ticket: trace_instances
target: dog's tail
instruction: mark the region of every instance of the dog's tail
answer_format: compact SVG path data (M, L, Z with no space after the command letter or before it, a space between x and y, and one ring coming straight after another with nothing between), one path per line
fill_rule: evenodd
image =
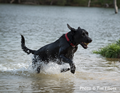
M33 54L37 51L29 49L25 46L25 40L23 35L21 35L21 47L25 53L26 52L28 54L32 53Z

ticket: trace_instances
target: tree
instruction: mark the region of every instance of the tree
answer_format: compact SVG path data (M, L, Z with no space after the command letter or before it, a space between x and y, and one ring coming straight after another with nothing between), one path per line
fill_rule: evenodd
M11 4L16 0L11 0L10 2Z
M21 3L21 0L18 0L18 3Z
M115 14L119 13L118 12L117 1L118 0L114 0L114 2Z
M11 0L10 2L11 4L17 0ZM18 0L18 3L21 3L21 0Z
M91 0L89 0L88 3L88 7L90 7Z

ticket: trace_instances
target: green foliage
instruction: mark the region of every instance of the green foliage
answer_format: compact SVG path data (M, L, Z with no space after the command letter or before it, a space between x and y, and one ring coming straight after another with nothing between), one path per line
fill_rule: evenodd
M87 6L88 2L88 0L73 0L73 4L75 5L82 6Z
M64 5L66 4L66 0L58 0L57 5L65 6Z
M100 54L105 57L110 58L120 58L120 40L119 40L114 44L109 44L109 45L105 47L100 49L101 50L95 51L93 51L93 53Z
M116 44L120 46L120 40L119 40L115 42L117 43Z

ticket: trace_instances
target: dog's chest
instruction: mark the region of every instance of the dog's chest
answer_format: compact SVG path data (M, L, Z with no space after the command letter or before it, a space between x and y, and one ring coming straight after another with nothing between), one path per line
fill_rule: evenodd
M73 55L76 51L76 47L73 47L71 51Z
M72 47L68 48L66 55L68 57L73 57L73 56L77 49L76 47Z

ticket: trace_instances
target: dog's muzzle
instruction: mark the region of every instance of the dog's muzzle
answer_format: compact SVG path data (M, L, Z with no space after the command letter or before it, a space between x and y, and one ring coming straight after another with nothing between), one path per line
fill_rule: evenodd
M88 42L90 42L88 43L84 42L80 43L84 49L87 49L88 48L88 44L91 43L92 42L92 38L91 40L90 38Z
M89 47L87 46L89 43L82 42L81 44L83 48L87 49Z

